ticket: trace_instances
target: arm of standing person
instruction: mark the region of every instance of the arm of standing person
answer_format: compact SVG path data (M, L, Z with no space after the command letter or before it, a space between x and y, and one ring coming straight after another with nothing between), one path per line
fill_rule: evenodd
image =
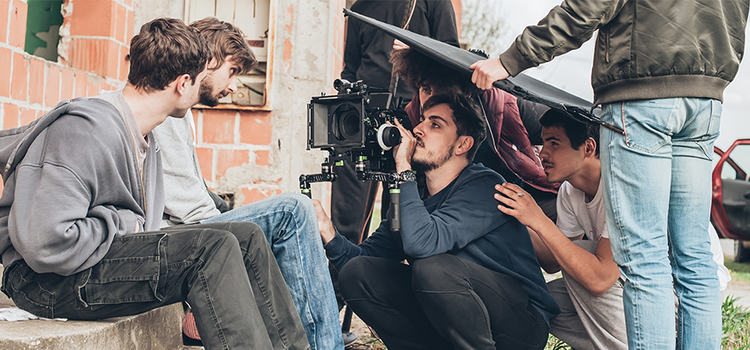
M560 5L555 7L536 25L526 27L522 34L518 36L508 49L497 58L491 58L475 62L470 68L474 70L471 81L484 90L490 89L495 81L518 75L524 70L552 60L553 58L578 48L585 42L591 38L594 32L614 18L626 4L627 0L600 1L596 0L566 0Z
M164 211L169 217L170 222L176 224L192 224L211 218L220 214L209 194L202 178L193 146L192 128L190 122L193 116L189 111L184 118L177 118L169 117L152 131L160 147L162 158L165 195L165 207Z
M516 217L520 222L534 230L564 271L576 280L594 296L601 296L613 286L620 274L619 269L614 262L608 238L600 239L594 255L574 243L560 231L557 227L543 212L530 195L514 184L505 183L496 185L495 189L500 193L495 193L495 199L501 203L497 208L504 214Z
M341 78L353 82L357 81L357 72L360 66L362 58L362 49L359 37L359 29L361 25L358 20L347 19L347 25L346 38L344 52L344 67L341 73Z

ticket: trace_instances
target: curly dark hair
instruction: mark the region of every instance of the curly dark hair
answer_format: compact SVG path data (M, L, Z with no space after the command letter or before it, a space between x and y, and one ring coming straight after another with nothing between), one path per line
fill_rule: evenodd
M413 49L407 49L403 50L393 50L390 61L393 65L395 73L416 91L423 87L446 89L468 96L473 96L480 91L472 82L470 78L436 61Z

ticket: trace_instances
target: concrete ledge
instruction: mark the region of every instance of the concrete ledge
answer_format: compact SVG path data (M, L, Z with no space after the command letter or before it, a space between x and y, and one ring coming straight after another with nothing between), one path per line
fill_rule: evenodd
M7 350L107 350L174 350L183 348L181 327L184 311L181 304L177 303L137 315L93 321L49 321L35 320L8 322L0 320L0 349ZM0 307L15 307L12 301L0 292ZM2 265L0 265L0 277L2 274Z
M133 316L108 319L96 321L46 321L36 320L9 322L0 320L0 349L11 350L43 349L48 350L68 350L72 349L87 350L174 350L182 347L181 328L181 319L184 314L182 305L178 303Z

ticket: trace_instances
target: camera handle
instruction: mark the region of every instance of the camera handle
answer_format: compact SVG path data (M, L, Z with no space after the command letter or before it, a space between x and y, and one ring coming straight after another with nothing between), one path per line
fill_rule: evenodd
M321 165L321 174L301 174L299 178L300 186L301 193L311 198L310 184L318 182L332 182L336 180L336 176L332 170L332 165L327 161Z
M379 172L367 170L363 158L360 158L355 166L357 177L360 181L377 181L388 184L391 204L389 212L390 214L389 220L391 232L400 232L400 193L399 184L401 179L398 173Z

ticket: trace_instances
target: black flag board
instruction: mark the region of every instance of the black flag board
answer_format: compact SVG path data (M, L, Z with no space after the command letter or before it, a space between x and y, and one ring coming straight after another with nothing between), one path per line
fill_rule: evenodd
M563 112L580 121L585 122L595 123L620 133L625 133L622 129L604 122L596 115L598 110L593 110L591 102L524 74L519 74L518 76L494 82L494 86L520 98L539 103ZM468 67L477 61L486 58L477 54L439 41L374 19L351 11L344 8L345 15L375 27L398 39L418 51L446 66L470 77L474 71Z

